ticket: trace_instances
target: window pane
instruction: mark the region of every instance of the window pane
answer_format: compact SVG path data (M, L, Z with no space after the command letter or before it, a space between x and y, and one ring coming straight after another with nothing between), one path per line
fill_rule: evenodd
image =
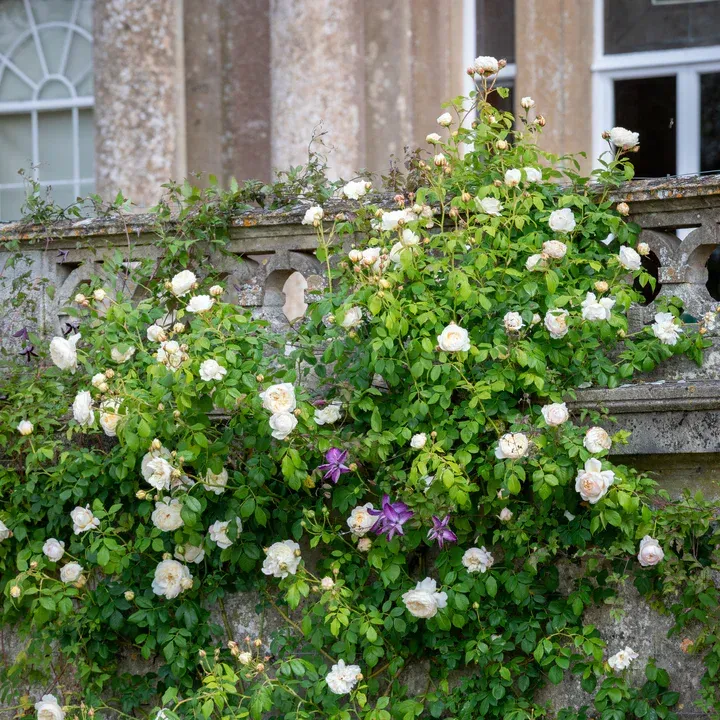
M701 171L720 171L720 73L702 74L700 78L701 84Z
M30 115L0 115L0 185L5 184L23 182L16 172L21 169L29 170L32 163L31 128Z
M514 0L476 0L477 44L477 55L487 55L506 59L508 63L515 63L515 4Z
M22 218L21 209L26 197L26 193L24 188L19 188L15 189L0 189L0 221L8 221L17 220Z
M38 113L38 133L39 161L40 165L39 176L42 181L49 181L73 178L73 140L72 111L66 111Z
M676 129L675 125L676 103L676 76L624 80L614 81L615 101L615 124L640 133L640 151L630 156L638 177L659 177L676 173Z
M605 53L609 54L678 48L688 48L720 44L720 4L716 0L678 4L655 4L650 0L605 0Z
M92 109L81 109L79 112L79 136L80 158L80 166L79 170L81 179L94 178L94 121Z

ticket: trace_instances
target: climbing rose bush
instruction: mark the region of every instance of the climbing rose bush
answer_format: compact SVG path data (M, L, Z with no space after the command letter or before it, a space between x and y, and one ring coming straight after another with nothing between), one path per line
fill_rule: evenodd
M61 337L32 337L31 367L6 374L0 426L5 461L0 472L0 556L4 624L15 626L30 642L2 681L8 688L61 662L66 669L36 706L20 698L18 710L45 720L110 710L155 718L365 718L536 718L546 713L535 692L573 672L606 717L668 717L677 699L666 672L648 662L646 686L635 688L623 672L641 658L631 647L607 649L599 631L583 619L588 606L610 602L629 574L643 594L687 593L673 605L679 631L700 592L713 604L716 596L707 570L717 564L711 507L698 496L674 504L650 479L608 458L627 433L609 434L610 420L575 403L578 387L614 387L676 354L700 360L703 336L682 325L678 301L664 300L652 326L630 333L626 313L654 281L643 268L636 228L609 199L612 189L633 174L625 154L637 146L637 134L616 127L609 152L590 180L576 173L572 159L542 154L535 142L546 120L534 113L535 101L525 97L517 119L489 103L502 60L477 58L469 113L460 98L439 116L427 158L412 163L412 185L395 187L394 205L378 204L365 177L335 188L355 204L335 217L318 202L304 209L302 222L318 234L318 257L328 268L328 286L293 330L292 345L228 299L229 289L203 259L203 243L227 239L227 219L238 205L223 200L209 210L185 187L180 223L159 228L160 263L107 260L107 274L78 289ZM250 591L260 617L259 630L238 638L226 603L231 593ZM709 652L706 703L713 703L714 649ZM127 655L146 665L134 676L124 670ZM561 567L579 565L561 584ZM682 549L692 534L692 558Z

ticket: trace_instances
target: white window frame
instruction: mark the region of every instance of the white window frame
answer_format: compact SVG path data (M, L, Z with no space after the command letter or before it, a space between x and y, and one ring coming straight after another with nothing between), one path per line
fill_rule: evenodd
M0 102L0 115L17 114L29 114L31 122L31 158L33 178L43 186L73 186L74 195L79 197L81 184L94 184L94 177L84 178L80 176L79 110L94 107L94 95L78 95L77 89L92 71L92 64L74 78L66 77L65 72L74 32L81 35L92 45L92 34L77 23L81 0L74 0L70 21L54 21L38 24L35 19L30 0L23 0L29 28L19 35L6 54L0 53L0 84L6 72L10 72L31 88L33 94L31 100ZM39 136L38 131L39 125L38 116L40 112L70 109L72 117L73 167L72 179L42 181L40 175ZM39 32L47 28L64 28L67 32L58 73L49 73ZM33 39L43 75L40 81L36 82L26 75L12 60L13 54L31 35ZM53 81L63 83L70 92L70 98L42 100L38 97L44 85ZM25 185L21 182L0 184L0 203L3 190L22 189ZM0 218L2 218L2 208L0 204Z
M720 71L720 45L694 48L651 51L604 55L604 0L594 0L594 45L592 71L592 103L593 161L596 167L599 156L608 150L607 143L601 136L604 130L609 130L614 124L614 80L633 79L676 75L676 106L675 117L676 139L676 175L700 173L700 75Z

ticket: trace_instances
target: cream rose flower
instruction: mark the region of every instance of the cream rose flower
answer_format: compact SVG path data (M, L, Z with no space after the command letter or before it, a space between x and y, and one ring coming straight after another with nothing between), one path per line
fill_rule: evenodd
M420 244L421 239L420 235L407 228L402 231L401 236L401 242L403 246L407 248L416 246Z
M495 453L496 458L501 459L518 459L527 455L529 450L529 442L527 437L524 433L518 432L513 433L506 433L500 437Z
M230 521L215 521L208 529L208 534L211 540L215 542L221 549L229 548L233 543L227 533L230 525ZM238 536L242 531L242 523L240 518L236 517L237 532Z
M182 592L192 587L193 581L189 569L184 565L176 560L168 559L159 563L156 568L152 585L152 590L156 595L163 596L168 599L174 599Z
M597 503L606 494L613 483L615 478L614 472L610 470L603 471L601 462L595 458L591 458L586 461L584 469L580 470L576 478L575 488L583 500L593 504Z
M65 716L65 713L54 695L50 694L47 694L42 696L41 700L35 704L35 706L37 720L64 720Z
M197 295L192 297L191 297L186 307L187 312L200 314L208 311L213 307L215 300L209 295Z
M106 436L113 437L117 435L117 427L121 418L118 412L121 404L119 400L109 399L104 401L100 404L99 415L100 424Z
M78 506L71 511L70 516L73 522L73 528L74 534L80 534L94 529L100 526L100 520L94 516L88 505L85 508Z
M173 468L165 458L170 456L169 452L160 450L159 453L153 452L148 453L144 456L141 467L144 479L153 487L159 490L169 490L173 471Z
M499 200L493 197L486 197L478 202L480 210L484 213L491 216L499 216L504 208L504 207Z
M205 551L203 547L186 544L181 547L177 547L174 552L174 558L182 562L198 564L202 562L205 556Z
M632 662L634 660L638 658L638 654L629 647L627 646L622 650L621 650L608 659L608 665L614 670L624 670L628 668Z
M473 547L465 551L462 558L462 563L469 573L485 573L494 563L494 559L491 553L490 554L484 546L479 548ZM512 517L512 512L509 516Z
M165 329L159 325L155 324L151 324L147 329L146 333L147 339L151 342L163 342L167 339L167 335Z
M501 522L508 522L512 519L513 515L512 511L507 508L503 508L498 516Z
M197 279L194 273L188 270L183 270L175 275L170 282L172 293L177 297L181 297L185 295L193 289L197 282Z
M591 453L599 453L610 449L612 445L611 439L608 433L603 428L595 426L588 429L583 440L584 447Z
M301 560L300 546L295 542L291 540L285 540L285 541L273 543L265 552L266 556L263 563L262 572L266 575L270 575L281 579L286 577L290 574L295 575Z
M87 427L93 424L95 419L95 414L93 408L94 403L91 395L89 391L79 391L75 398L72 407L73 417L82 427Z
M77 582L82 574L84 569L78 562L70 562L63 566L60 571L60 578L63 583L70 583Z
M350 693L355 687L361 675L361 668L357 665L346 665L344 661L340 659L337 664L332 665L330 672L324 677L331 692L337 695L344 695Z
M441 350L447 352L452 352L469 351L471 346L470 344L468 331L457 325L453 322L446 326L438 337L438 344Z
M432 618L437 614L438 610L447 607L447 594L444 592L438 592L436 581L428 577L422 581L417 583L415 588L406 592L402 596L403 601L409 612L415 617L426 619Z
M162 502L160 501L156 502L155 509L151 516L153 524L159 529L164 532L171 532L183 526L184 522L181 516L183 506L178 499L165 498Z
M542 172L540 169L532 167L526 167L522 169L525 171L527 181L530 183L538 183L542 182Z
M155 355L157 361L163 364L170 370L177 370L181 365L187 356L180 349L180 344L176 341L163 341L161 346L157 351Z
M360 325L363 319L362 308L358 306L352 306L345 311L342 322L339 324L345 329L351 329Z
M568 311L563 309L554 309L547 312L544 319L544 324L550 335L554 339L560 339L566 335L569 329L567 325Z
M8 539L12 534L8 527L0 520L0 541Z
M639 563L644 567L650 567L659 564L664 558L664 553L658 541L650 536L646 534L640 542L638 556Z
M503 322L506 333L517 333L525 326L521 315L517 312L507 312L503 318Z
M43 554L52 562L58 562L63 556L65 552L65 543L54 538L49 538L44 542L42 549Z
M632 248L628 246L622 246L619 251L618 256L619 263L625 268L631 271L638 271L641 267L641 256Z
M324 407L315 409L314 414L314 419L317 425L333 424L339 420L342 414L342 406L338 403L331 403Z
M521 97L521 107L528 110L535 107L535 102L531 96Z
M443 127L448 127L452 124L453 120L452 116L449 112L445 112L439 116L436 120L437 124Z
M569 414L566 403L554 403L543 406L541 411L546 423L551 427L556 427L566 422L569 418Z
M426 445L427 439L427 435L424 433L418 433L413 435L410 441L410 447L414 449L422 449Z
M532 254L527 260L525 266L527 271L533 271L546 269L548 264L547 259L543 254Z
M581 304L582 310L582 317L586 320L593 322L610 320L611 316L611 311L616 301L614 298L602 298L598 300L594 293L588 292L585 299Z
M380 226L383 231L392 231L397 229L402 225L409 221L407 210L395 210L393 211L388 211L383 213Z
M323 208L319 206L312 206L306 210L302 222L303 225L310 225L317 227L321 224L324 214Z
M217 381L222 380L227 373L227 369L221 365L214 359L207 359L201 363L199 371L200 377L204 382Z
M522 172L518 169L509 169L505 172L504 179L505 184L509 187L513 187L518 186L522 179Z
M91 377L91 385L101 392L107 392L109 388L106 375L103 373L97 373Z
M209 469L206 471L203 485L206 490L212 492L217 495L224 493L229 479L228 472L224 467L220 472L221 473L215 474Z
M554 259L562 259L567 252L567 245L557 240L551 240L543 243L543 254Z
M70 370L73 374L78 366L76 346L81 337L81 333L71 335L67 338L59 337L54 337L50 344L50 353L53 363L62 370Z
M676 324L674 316L670 313L657 313L654 319L655 321L651 327L653 334L664 344L674 346L677 342L683 330Z
M440 135L437 133L429 133L426 137L426 142L429 144L436 144L440 143L442 139Z
M372 186L372 184L367 181L359 180L357 181L349 181L342 189L342 194L347 198L353 200L357 200L366 195Z
M26 436L31 435L34 429L33 423L27 420L23 420L17 425L17 430L21 436Z
M352 511L346 522L353 536L360 538L364 536L369 532L378 519L367 511L375 508L372 503L367 503L361 506L356 506Z
M130 359L134 355L136 350L134 346L128 346L126 350L121 351L119 347L113 347L111 350L111 359L115 362L119 364L123 363Z
M639 135L637 132L633 132L621 127L613 127L610 132L610 142L618 148L625 150L631 150L639 144Z
M472 65L473 70L478 74L489 75L496 74L499 70L498 60L491 56L479 56L474 61Z
M294 386L290 383L273 384L259 395L263 403L263 407L268 411L272 413L278 413L283 412L290 413L294 411L296 407L296 399Z
M269 419L269 424L272 431L271 434L274 439L283 440L290 435L297 425L298 421L296 416L292 413L286 412L279 412L273 414Z
M569 208L564 208L560 209L557 209L552 212L548 220L550 228L555 232L566 233L572 232L576 226L576 222L572 210Z

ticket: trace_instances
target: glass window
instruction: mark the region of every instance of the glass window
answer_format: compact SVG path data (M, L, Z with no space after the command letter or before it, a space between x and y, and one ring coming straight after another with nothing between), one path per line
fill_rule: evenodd
M631 156L637 177L659 177L676 174L676 76L672 76L618 80L614 80L615 112L615 124L640 133L640 151Z
M59 204L70 204L79 195L92 191L94 184L93 158L92 17L92 0L0 0L0 220L18 219L25 195L23 183L17 172L21 169L28 171L44 186L52 186L52 196Z
M700 103L701 107L700 128L701 172L720 171L720 72L700 74Z
M477 46L477 54L497 57L506 59L509 64L515 63L515 0L476 0Z
M604 21L604 54L610 54L707 46L720 44L720 3L716 0L706 0L699 2L659 2L651 0L605 0Z

